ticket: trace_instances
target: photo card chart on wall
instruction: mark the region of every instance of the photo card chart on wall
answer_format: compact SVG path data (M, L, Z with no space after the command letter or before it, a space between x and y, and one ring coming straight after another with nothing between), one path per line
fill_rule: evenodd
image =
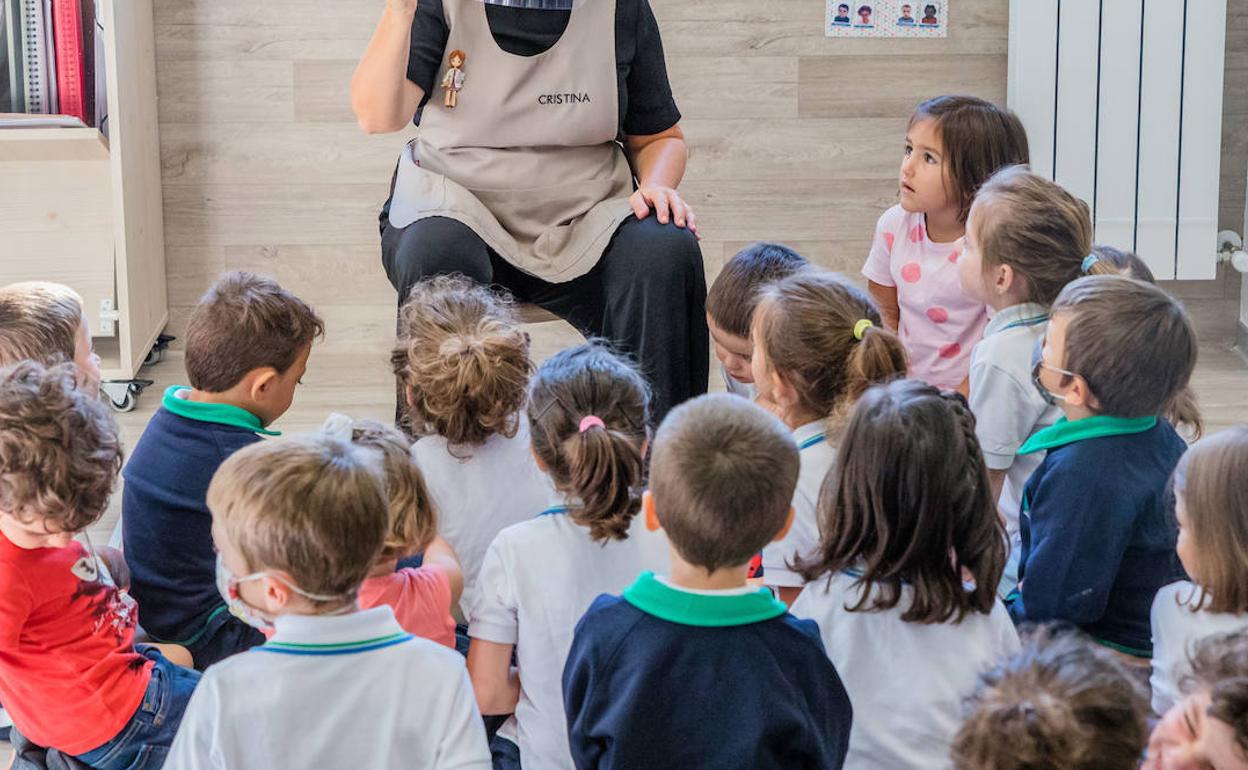
M827 37L866 38L936 38L947 37L948 25L949 0L826 0L825 33Z

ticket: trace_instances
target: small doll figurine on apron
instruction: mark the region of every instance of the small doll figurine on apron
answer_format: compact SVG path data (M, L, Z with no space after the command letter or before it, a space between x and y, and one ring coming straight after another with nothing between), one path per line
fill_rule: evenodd
M457 106L457 94L463 88L465 77L463 68L467 55L461 50L457 49L452 51L448 57L449 67L441 82L441 87L445 88L444 107L453 108Z

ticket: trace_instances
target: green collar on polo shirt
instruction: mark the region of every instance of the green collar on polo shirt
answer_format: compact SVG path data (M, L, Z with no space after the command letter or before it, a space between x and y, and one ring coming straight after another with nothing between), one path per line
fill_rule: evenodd
M1096 415L1071 422L1065 417L1060 418L1054 425L1039 431L1029 438L1017 452L1021 455L1051 449L1073 443L1094 438L1141 433L1151 429L1157 424L1157 417L1153 416L1127 418L1104 415Z
M652 572L643 572L623 594L623 598L630 604L642 611L670 622L686 625L706 627L726 627L750 624L779 617L787 613L787 607L764 588L748 593L695 593L682 590L659 581Z
M196 402L177 395L183 391L190 391L185 386L173 385L165 390L162 405L167 411L184 418L202 422L213 423L242 428L267 436L280 436L280 432L265 429L259 417L240 407L231 404Z

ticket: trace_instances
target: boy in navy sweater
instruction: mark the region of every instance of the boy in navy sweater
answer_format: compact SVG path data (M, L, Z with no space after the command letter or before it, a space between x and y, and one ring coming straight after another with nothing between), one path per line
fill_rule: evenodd
M269 279L238 271L224 276L204 296L191 316L186 337L185 363L191 387L172 386L165 392L163 404L149 423L124 470L123 517L124 554L131 573L131 593L138 602L140 624L153 639L185 646L200 670L225 657L263 643L264 635L230 614L217 586L217 560L211 535L211 516L205 502L208 485L220 464L235 451L276 433L265 429L290 407L295 387L305 371L313 340L323 334L323 322L308 305Z
M1140 659L1151 657L1150 608L1158 588L1183 576L1174 551L1178 533L1169 479L1187 445L1163 416L1188 382L1197 356L1197 340L1183 306L1156 286L1120 276L1090 276L1071 282L1054 302L1044 344L1032 373L1040 393L1059 404L1066 417L1034 435L1020 449L1020 454L1047 451L1046 457L1024 486L1020 583L1008 609L1016 622L1062 620L1076 625L1104 645Z
M564 672L563 686L572 755L577 768L666 768L713 767L719 769L841 768L846 754L851 723L850 702L813 621L796 619L765 589L747 587L748 561L766 544L783 536L792 520L791 500L798 473L798 452L789 431L775 418L745 399L719 394L700 397L671 411L656 434L651 467L651 489L642 500L648 527L665 529L671 544L672 567L670 577L644 573L620 597L600 595L579 623Z

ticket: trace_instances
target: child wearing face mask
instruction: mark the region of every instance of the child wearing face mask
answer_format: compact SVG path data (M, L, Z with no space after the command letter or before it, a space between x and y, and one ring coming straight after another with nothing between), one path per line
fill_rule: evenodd
M1174 704L1164 715L1149 737L1146 758L1140 770L1248 770L1248 633L1241 632L1210 636L1198 642L1190 659L1190 674L1185 679L1186 697Z
M1187 660L1196 641L1219 632L1248 631L1248 442L1248 425L1239 425L1195 443L1184 456L1173 476L1179 531L1176 551L1191 580L1171 584L1159 591L1151 609L1154 650L1151 681L1153 710L1161 715L1180 697L1178 687L1186 671Z
M160 767L200 674L174 665L154 648L135 648L136 617L134 600L116 585L88 540L85 547L74 539L103 515L123 459L117 428L105 404L82 389L71 364L48 369L29 360L0 371L0 696L15 726L14 744L32 743L100 770L153 770Z
M254 444L231 455L215 474L206 495L218 557L218 581L233 613L255 627L274 631L268 643L212 666L187 709L165 769L229 768L236 770L287 767L434 768L490 768L483 726L462 658L452 650L404 631L388 605L360 611L357 596L384 546L390 521L383 469L374 452L325 435ZM412 683L418 683L420 697L413 697Z
M910 361L910 376L944 388L966 391L971 349L981 337L988 320L987 307L981 300L967 296L959 286L957 262L963 246L967 217L977 190L998 168L1029 162L1027 138L1021 122L1013 113L981 99L964 96L941 96L918 105L909 122L899 177L899 202L879 217L871 250L862 271L887 326L899 334Z
M1158 590L1181 574L1173 552L1177 536L1169 478L1187 446L1164 416L1177 395L1187 386L1196 361L1197 339L1184 307L1156 286L1120 276L1088 276L1072 282L1057 296L1033 376L1038 389L1061 408L1064 416L1052 426L1037 432L1019 449L1019 455L1048 452L1023 489L1020 520L1021 548L1018 589L1010 596L1010 612L1016 623L1066 620L1143 667L1153 652L1148 613Z

